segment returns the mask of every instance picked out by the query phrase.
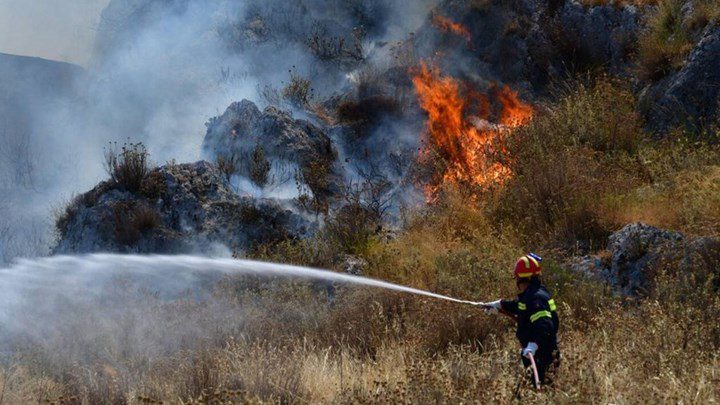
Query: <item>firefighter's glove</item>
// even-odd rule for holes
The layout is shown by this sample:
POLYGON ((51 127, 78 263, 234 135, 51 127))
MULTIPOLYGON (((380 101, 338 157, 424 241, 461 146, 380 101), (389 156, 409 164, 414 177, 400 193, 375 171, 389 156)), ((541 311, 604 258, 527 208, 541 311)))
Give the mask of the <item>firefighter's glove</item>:
POLYGON ((484 309, 486 313, 490 314, 491 313, 497 313, 501 308, 501 300, 491 302, 482 304, 482 308, 484 309))
POLYGON ((523 350, 522 352, 522 356, 529 359, 530 355, 535 356, 535 354, 538 348, 537 344, 533 342, 530 342, 523 350))

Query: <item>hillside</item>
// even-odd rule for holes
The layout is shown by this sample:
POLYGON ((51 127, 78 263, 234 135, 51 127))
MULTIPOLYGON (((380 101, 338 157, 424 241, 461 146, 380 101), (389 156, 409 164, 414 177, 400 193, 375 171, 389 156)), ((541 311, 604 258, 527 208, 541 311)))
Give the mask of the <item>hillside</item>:
MULTIPOLYGON (((720 302, 720 7, 712 0, 576 1, 437 0, 402 6, 387 0, 331 2, 317 0, 232 2, 113 0, 103 14, 95 65, 83 83, 84 128, 113 141, 91 158, 104 164, 105 179, 90 190, 81 189, 54 215, 55 233, 50 258, 20 261, 0 279, 10 292, 0 317, 10 327, 1 335, 4 394, 9 402, 50 401, 61 403, 713 403, 720 400, 720 325, 717 321, 720 302), (324 278, 303 267, 275 266, 267 262, 328 269, 338 274, 368 277, 476 303, 517 295, 512 266, 528 251, 542 255, 542 278, 557 304, 562 364, 550 385, 534 391, 520 362, 514 321, 470 305, 385 289, 354 286, 347 278, 324 278), (190 150, 190 159, 174 160, 172 153, 190 150)), ((35 72, 53 83, 52 94, 71 92, 75 68, 35 72)), ((17 61, 0 57, 0 72, 17 61)))
MULTIPOLYGON (((47 253, 52 238, 48 235, 52 229, 45 210, 36 208, 35 200, 48 201, 44 192, 52 182, 47 179, 56 177, 52 170, 38 170, 54 159, 47 155, 55 156, 54 146, 44 122, 38 122, 37 116, 49 116, 51 112, 69 104, 78 98, 77 82, 84 77, 85 71, 81 68, 70 64, 35 58, 10 55, 0 53, 0 196, 0 262, 6 263, 18 256, 32 256, 47 253)), ((53 116, 53 120, 57 120, 59 116, 53 116)))

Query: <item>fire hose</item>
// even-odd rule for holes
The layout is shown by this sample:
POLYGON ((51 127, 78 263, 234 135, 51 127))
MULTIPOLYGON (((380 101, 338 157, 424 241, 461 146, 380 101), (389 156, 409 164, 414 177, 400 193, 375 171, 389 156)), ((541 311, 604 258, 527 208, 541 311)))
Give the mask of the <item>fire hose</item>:
POLYGON ((533 353, 528 353, 528 355, 533 373, 534 380, 536 389, 540 392, 540 383, 538 371, 534 357, 533 353))

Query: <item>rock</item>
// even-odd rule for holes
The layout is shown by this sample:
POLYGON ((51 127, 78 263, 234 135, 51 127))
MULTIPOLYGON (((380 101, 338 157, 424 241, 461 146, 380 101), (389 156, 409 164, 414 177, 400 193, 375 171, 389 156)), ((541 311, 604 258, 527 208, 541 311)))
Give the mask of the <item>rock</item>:
POLYGON ((110 182, 105 182, 75 200, 58 223, 60 237, 53 253, 60 254, 100 252, 171 253, 216 253, 220 244, 231 250, 244 250, 259 244, 309 236, 314 230, 314 225, 272 200, 258 200, 240 197, 234 193, 217 167, 205 161, 195 163, 164 166, 153 171, 144 181, 140 191, 136 193, 116 189, 110 182))
POLYGON ((627 294, 633 295, 647 291, 655 269, 665 254, 665 250, 676 248, 683 239, 683 235, 679 233, 664 231, 649 225, 638 223, 628 225, 610 236, 608 249, 612 254, 610 270, 608 276, 613 285, 627 294))
POLYGON ((355 276, 363 276, 365 270, 369 263, 364 259, 360 257, 352 255, 345 255, 341 267, 344 273, 355 276))
POLYGON ((543 93, 546 87, 553 79, 600 66, 606 67, 611 72, 625 74, 629 73, 631 45, 636 41, 640 17, 638 9, 632 6, 601 5, 589 7, 573 0, 554 0, 550 1, 524 0, 509 2, 472 2, 465 0, 445 0, 438 7, 436 12, 467 28, 470 34, 469 40, 454 38, 452 33, 444 33, 430 22, 420 30, 414 40, 416 53, 430 57, 439 49, 443 50, 442 70, 456 76, 477 77, 479 82, 501 82, 535 94, 543 93))
POLYGON ((602 280, 610 284, 616 292, 626 296, 638 297, 647 295, 653 290, 658 274, 661 270, 686 282, 686 286, 702 288, 707 280, 712 280, 715 288, 720 289, 720 240, 712 238, 689 238, 679 233, 662 230, 645 224, 637 223, 628 225, 610 236, 607 251, 608 256, 586 256, 571 258, 564 266, 584 277, 602 280))
MULTIPOLYGON (((290 163, 303 171, 310 171, 318 165, 328 171, 330 178, 327 188, 331 189, 337 182, 334 166, 337 158, 337 152, 331 140, 324 131, 306 120, 294 119, 291 114, 269 106, 262 113, 252 101, 244 100, 230 105, 223 115, 211 119, 207 124, 208 129, 202 145, 204 157, 213 161, 222 158, 226 160, 247 160, 255 148, 261 147, 270 164, 290 163)), ((240 168, 238 174, 249 175, 240 168)))
POLYGON ((712 277, 717 288, 720 288, 720 241, 712 238, 689 238, 679 233, 662 230, 642 223, 635 223, 626 226, 610 236, 606 257, 593 255, 571 258, 564 266, 584 277, 602 280, 608 282, 616 292, 628 296, 643 296, 651 292, 660 269, 667 271, 672 275, 687 276, 692 283, 702 283, 712 277))
POLYGON ((640 103, 648 109, 648 120, 653 130, 662 131, 680 125, 688 126, 692 129, 698 129, 707 124, 717 123, 718 117, 718 107, 720 100, 720 36, 720 25, 712 22, 704 31, 701 38, 690 54, 685 64, 679 71, 660 81, 645 88, 641 94, 640 103))
POLYGON ((631 45, 635 43, 637 38, 639 16, 636 8, 632 6, 618 7, 611 5, 604 5, 587 8, 578 2, 566 2, 564 7, 560 10, 558 18, 565 37, 573 42, 573 49, 587 59, 585 63, 592 65, 605 65, 611 72, 618 73, 625 71, 629 60, 628 56, 631 45))
POLYGON ((608 273, 608 267, 601 257, 593 255, 585 255, 587 256, 573 257, 564 265, 575 273, 581 275, 585 278, 603 280, 607 279, 608 273))
POLYGON ((690 274, 694 277, 700 280, 706 279, 712 277, 715 288, 720 289, 720 240, 704 237, 692 241, 686 245, 682 253, 682 259, 680 260, 678 268, 684 274, 690 274))

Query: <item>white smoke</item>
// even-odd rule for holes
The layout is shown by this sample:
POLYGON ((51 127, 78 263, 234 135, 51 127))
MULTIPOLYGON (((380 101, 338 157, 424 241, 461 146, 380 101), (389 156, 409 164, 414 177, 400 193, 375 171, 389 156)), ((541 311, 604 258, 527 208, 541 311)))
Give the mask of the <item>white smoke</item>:
MULTIPOLYGON (((72 91, 64 93, 64 98, 48 103, 34 102, 45 97, 42 89, 32 88, 24 93, 30 157, 34 162, 31 186, 11 184, 5 188, 6 200, 0 215, 0 249, 5 252, 2 259, 43 254, 52 242, 52 211, 59 209, 75 195, 84 192, 106 176, 103 169, 103 148, 109 142, 145 142, 155 163, 196 161, 199 157, 207 119, 222 113, 231 102, 246 98, 261 103, 257 90, 268 84, 278 88, 288 81, 290 69, 310 78, 318 96, 326 96, 351 85, 344 67, 318 60, 308 49, 307 39, 319 25, 327 27, 328 34, 351 38, 350 28, 359 21, 367 24, 366 49, 373 49, 376 43, 404 38, 421 24, 435 0, 380 0, 339 3, 311 0, 296 2, 281 1, 177 0, 158 2, 147 0, 113 0, 102 15, 95 53, 86 72, 80 75, 72 91), (25 223, 36 230, 44 248, 9 251, 10 244, 24 246, 25 223), (263 15, 267 38, 258 41, 248 29, 256 15, 263 15)), ((28 6, 38 22, 75 1, 54 2, 55 7, 40 8, 13 0, 2 7, 16 9, 28 6)), ((275 190, 276 195, 293 195, 290 187, 275 190)), ((51 25, 33 24, 32 29, 52 29, 51 25)), ((38 49, 27 43, 28 53, 38 49)))

